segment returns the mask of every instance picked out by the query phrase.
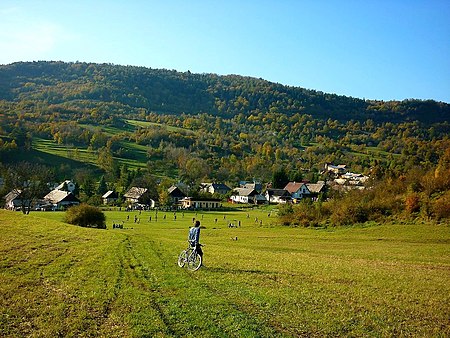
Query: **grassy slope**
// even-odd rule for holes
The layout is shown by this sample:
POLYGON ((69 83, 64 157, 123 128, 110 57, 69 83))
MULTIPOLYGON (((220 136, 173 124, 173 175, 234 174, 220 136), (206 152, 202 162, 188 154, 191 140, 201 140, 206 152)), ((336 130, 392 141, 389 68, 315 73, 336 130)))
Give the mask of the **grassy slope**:
POLYGON ((282 228, 270 225, 274 218, 261 211, 239 212, 211 214, 178 213, 175 221, 172 213, 159 213, 157 223, 154 212, 137 214, 141 224, 133 223, 134 213, 107 212, 109 230, 104 231, 80 228, 60 223, 61 213, 34 213, 28 216, 0 210, 1 235, 0 240, 0 336, 75 336, 193 336, 212 337, 249 336, 389 336, 407 335, 428 336, 449 336, 450 268, 450 232, 448 226, 417 225, 389 225, 366 228, 352 228, 325 230, 282 228), (193 274, 176 266, 176 256, 184 248, 188 227, 193 217, 203 218, 202 241, 205 245, 205 267, 193 274), (240 220, 243 226, 237 229, 229 229, 226 224, 233 219, 240 220), (111 230, 111 223, 124 220, 126 230, 111 230), (263 221, 264 228, 255 224, 255 217, 263 221))
MULTIPOLYGON (((27 160, 33 159, 34 161, 41 162, 40 158, 52 158, 53 160, 44 163, 56 163, 60 165, 63 163, 68 163, 72 166, 80 167, 87 164, 93 166, 97 166, 97 160, 98 156, 96 152, 82 147, 73 147, 65 145, 59 145, 53 140, 49 140, 35 137, 33 140, 33 152, 27 155, 27 160)), ((121 146, 127 153, 127 157, 115 157, 115 160, 121 165, 126 164, 129 169, 145 168, 148 160, 147 153, 148 147, 127 141, 121 141, 121 146)), ((165 125, 141 121, 127 120, 128 125, 124 129, 120 129, 112 127, 102 127, 101 130, 110 136, 126 132, 131 132, 138 127, 146 127, 154 125, 164 126, 165 125)), ((187 129, 165 126, 171 131, 182 130, 186 132, 193 132, 187 129)), ((168 175, 164 171, 159 168, 154 168, 157 175, 162 176, 168 175)), ((82 125, 86 128, 96 129, 91 125, 82 125)))
MULTIPOLYGON (((60 165, 66 163, 72 166, 80 167, 86 165, 97 166, 97 155, 95 151, 80 147, 74 148, 64 145, 58 145, 54 140, 50 140, 39 138, 33 138, 33 145, 34 151, 30 154, 26 154, 28 161, 31 158, 38 162, 43 162, 43 160, 52 156, 52 160, 45 163, 56 163, 60 165)), ((126 152, 126 157, 115 157, 115 160, 121 165, 126 164, 128 168, 132 169, 145 168, 148 160, 147 152, 148 148, 144 145, 140 145, 133 142, 132 141, 121 141, 121 146, 126 152)), ((123 128, 107 127, 101 126, 100 130, 111 136, 120 134, 133 132, 136 128, 144 128, 152 126, 161 126, 166 128, 170 131, 181 131, 191 133, 195 133, 188 129, 174 127, 146 121, 126 120, 127 126, 123 128)), ((348 152, 354 156, 363 156, 382 160, 390 154, 375 147, 368 147, 362 152, 348 152)), ((167 168, 160 168, 155 161, 153 170, 156 175, 163 177, 169 175, 177 175, 173 172, 166 172, 167 168)), ((94 130, 99 127, 84 124, 83 127, 94 130)), ((318 146, 318 143, 312 142, 309 146, 318 146)), ((15 160, 20 160, 20 156, 18 153, 15 160)), ((399 154, 391 154, 395 157, 399 154)))

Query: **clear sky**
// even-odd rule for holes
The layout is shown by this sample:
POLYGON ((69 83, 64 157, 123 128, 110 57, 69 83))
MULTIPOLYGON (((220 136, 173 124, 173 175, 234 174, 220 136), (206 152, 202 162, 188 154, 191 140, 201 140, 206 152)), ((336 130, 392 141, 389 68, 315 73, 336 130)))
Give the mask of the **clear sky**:
POLYGON ((417 98, 450 102, 450 0, 222 0, 73 0, 0 0, 0 65, 20 61, 53 60, 109 63, 171 69, 199 73, 236 74, 256 77, 279 83, 361 98, 383 100, 417 98))

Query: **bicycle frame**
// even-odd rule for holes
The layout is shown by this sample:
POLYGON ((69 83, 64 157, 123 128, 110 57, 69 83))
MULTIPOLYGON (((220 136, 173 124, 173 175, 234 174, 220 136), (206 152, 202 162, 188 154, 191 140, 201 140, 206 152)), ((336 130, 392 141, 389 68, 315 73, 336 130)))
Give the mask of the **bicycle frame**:
POLYGON ((181 252, 178 258, 178 266, 183 268, 186 264, 189 270, 194 271, 198 270, 201 267, 202 263, 202 257, 198 252, 196 247, 191 245, 191 243, 189 243, 189 245, 186 249, 181 252))

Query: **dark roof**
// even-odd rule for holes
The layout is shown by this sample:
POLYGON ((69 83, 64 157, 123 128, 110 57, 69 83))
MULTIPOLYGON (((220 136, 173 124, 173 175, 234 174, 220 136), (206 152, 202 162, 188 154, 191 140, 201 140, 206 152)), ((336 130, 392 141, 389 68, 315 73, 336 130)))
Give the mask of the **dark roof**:
POLYGON ((171 186, 168 190, 169 195, 173 197, 186 197, 186 195, 176 186, 171 186))
POLYGON ((224 190, 228 190, 228 191, 232 189, 230 188, 226 185, 222 183, 213 183, 211 184, 216 191, 217 189, 224 190))
POLYGON ((270 188, 266 190, 266 193, 270 195, 268 196, 273 196, 286 197, 290 196, 290 194, 287 190, 283 189, 270 189, 270 188))

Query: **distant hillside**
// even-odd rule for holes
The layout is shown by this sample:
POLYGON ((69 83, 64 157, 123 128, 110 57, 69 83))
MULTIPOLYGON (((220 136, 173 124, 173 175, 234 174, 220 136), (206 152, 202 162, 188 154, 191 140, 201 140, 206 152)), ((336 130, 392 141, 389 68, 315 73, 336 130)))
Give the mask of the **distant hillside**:
POLYGON ((223 76, 212 74, 198 74, 140 67, 85 63, 43 62, 22 62, 0 66, 0 99, 15 103, 48 105, 65 104, 68 110, 93 109, 108 105, 108 111, 123 116, 130 112, 138 113, 142 110, 166 114, 190 114, 205 113, 222 117, 230 117, 241 114, 245 116, 263 114, 269 112, 281 113, 289 116, 298 113, 310 115, 314 118, 325 119, 365 121, 371 119, 376 122, 399 122, 416 120, 426 123, 450 121, 450 105, 442 102, 416 100, 396 101, 368 101, 273 83, 260 79, 235 75, 223 76))

